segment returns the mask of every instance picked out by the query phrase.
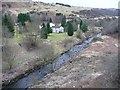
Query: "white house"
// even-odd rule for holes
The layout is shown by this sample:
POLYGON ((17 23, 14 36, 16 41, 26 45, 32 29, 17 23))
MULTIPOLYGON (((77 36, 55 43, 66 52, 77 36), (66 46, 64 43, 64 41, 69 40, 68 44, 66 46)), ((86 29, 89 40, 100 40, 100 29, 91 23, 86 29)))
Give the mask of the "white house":
POLYGON ((43 26, 41 25, 39 25, 39 29, 42 29, 43 26))
POLYGON ((55 33, 63 33, 64 32, 64 28, 62 26, 58 26, 52 23, 50 23, 50 27, 52 28, 52 32, 55 33))
POLYGON ((56 25, 54 23, 50 23, 50 27, 52 27, 56 25))
MULTIPOLYGON (((50 27, 52 28, 52 32, 55 33, 63 33, 64 32, 64 28, 62 26, 56 25, 52 23, 50 23, 50 27)), ((39 25, 39 29, 40 29, 44 26, 41 25, 39 25)))
POLYGON ((55 33, 63 33, 64 32, 64 28, 61 26, 56 26, 52 27, 52 32, 55 33))

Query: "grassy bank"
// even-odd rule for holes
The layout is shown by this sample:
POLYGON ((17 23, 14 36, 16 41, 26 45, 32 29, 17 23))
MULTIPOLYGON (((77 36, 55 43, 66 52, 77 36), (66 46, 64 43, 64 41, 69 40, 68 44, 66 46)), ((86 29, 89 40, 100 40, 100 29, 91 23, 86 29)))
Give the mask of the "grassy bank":
POLYGON ((61 53, 63 53, 70 48, 75 44, 79 42, 79 40, 74 37, 69 37, 65 34, 67 33, 63 33, 57 34, 53 33, 49 35, 48 39, 43 39, 37 38, 36 42, 36 46, 29 50, 26 49, 27 45, 26 44, 22 44, 23 40, 25 41, 25 40, 22 36, 21 38, 21 34, 18 34, 11 39, 8 39, 7 41, 7 45, 9 46, 4 46, 8 53, 4 54, 3 57, 3 63, 2 61, 3 68, 2 66, 3 72, 3 82, 5 83, 9 83, 8 81, 14 80, 15 79, 20 76, 25 74, 27 72, 31 72, 29 71, 35 68, 35 67, 39 67, 48 63, 49 63, 59 56, 60 56, 61 53), (15 58, 13 60, 12 58, 15 54, 15 58), (8 58, 10 59, 8 61, 7 57, 8 58), (21 45, 18 44, 21 43, 21 45), (9 53, 10 55, 8 55, 9 53), (9 57, 7 56, 11 56, 9 57), (10 67, 11 65, 11 69, 10 67))
POLYGON ((52 33, 48 35, 48 40, 50 40, 59 41, 64 40, 68 37, 66 33, 52 33))

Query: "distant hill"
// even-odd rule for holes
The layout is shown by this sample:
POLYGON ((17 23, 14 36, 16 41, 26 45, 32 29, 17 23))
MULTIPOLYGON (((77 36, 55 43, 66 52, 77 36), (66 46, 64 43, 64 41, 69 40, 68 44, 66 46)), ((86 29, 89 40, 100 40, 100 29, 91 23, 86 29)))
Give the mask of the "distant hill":
POLYGON ((98 8, 94 8, 90 10, 80 10, 79 12, 75 12, 73 11, 74 14, 77 14, 85 16, 88 18, 95 17, 108 16, 118 16, 118 9, 102 9, 98 8))
POLYGON ((32 2, 32 0, 2 0, 2 2, 32 2))

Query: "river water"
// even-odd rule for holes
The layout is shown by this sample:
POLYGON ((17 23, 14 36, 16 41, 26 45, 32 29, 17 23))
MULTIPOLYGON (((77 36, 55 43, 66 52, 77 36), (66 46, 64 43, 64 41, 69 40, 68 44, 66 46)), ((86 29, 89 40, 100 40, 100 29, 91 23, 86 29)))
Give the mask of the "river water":
POLYGON ((23 90, 24 90, 29 87, 33 85, 39 81, 46 75, 53 72, 53 71, 57 70, 65 63, 71 60, 75 60, 72 58, 74 58, 84 50, 82 49, 84 49, 91 44, 93 40, 97 38, 101 37, 101 33, 99 33, 101 32, 97 33, 94 35, 86 39, 81 43, 77 43, 79 44, 73 46, 70 50, 62 55, 56 59, 51 63, 43 67, 42 68, 35 71, 31 73, 27 76, 21 79, 16 82, 15 82, 11 85, 8 86, 3 89, 4 90, 9 90, 7 89, 11 88, 11 90, 17 88, 15 89, 19 88, 23 88, 23 90))

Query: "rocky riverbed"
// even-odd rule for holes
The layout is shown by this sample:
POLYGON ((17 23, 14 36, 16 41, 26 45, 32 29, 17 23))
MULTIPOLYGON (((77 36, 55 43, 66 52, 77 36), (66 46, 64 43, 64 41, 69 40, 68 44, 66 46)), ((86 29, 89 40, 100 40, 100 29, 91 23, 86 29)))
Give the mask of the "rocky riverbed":
POLYGON ((70 61, 62 66, 61 68, 53 73, 51 73, 46 76, 35 85, 29 88, 117 88, 118 86, 117 79, 118 81, 118 42, 117 35, 113 35, 109 36, 103 35, 100 40, 95 42, 90 46, 86 49, 85 49, 83 53, 79 54, 73 61, 70 61))

